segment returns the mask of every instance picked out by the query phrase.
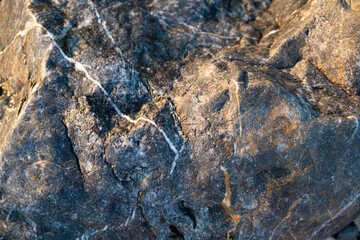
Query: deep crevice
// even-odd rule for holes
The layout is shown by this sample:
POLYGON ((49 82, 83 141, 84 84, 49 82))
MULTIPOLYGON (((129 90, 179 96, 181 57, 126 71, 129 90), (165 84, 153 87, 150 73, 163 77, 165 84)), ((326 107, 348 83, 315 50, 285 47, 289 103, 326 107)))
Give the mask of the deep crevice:
POLYGON ((247 89, 249 80, 248 73, 247 71, 242 71, 238 79, 239 82, 243 85, 244 89, 247 89))
POLYGON ((184 240, 184 235, 179 231, 177 227, 173 225, 169 225, 169 229, 171 230, 170 234, 170 238, 180 240, 184 240))
MULTIPOLYGON (((23 106, 27 99, 27 95, 25 95, 21 100, 20 106, 18 111, 17 114, 18 115, 19 115, 23 107, 23 106)), ((0 95, 1 97, 1 93, 0 95)))

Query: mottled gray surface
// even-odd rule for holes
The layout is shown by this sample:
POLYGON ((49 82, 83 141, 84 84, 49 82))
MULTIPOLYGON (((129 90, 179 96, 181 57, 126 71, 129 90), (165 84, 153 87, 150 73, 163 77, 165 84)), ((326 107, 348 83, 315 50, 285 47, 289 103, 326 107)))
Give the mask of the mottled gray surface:
POLYGON ((0 135, 0 236, 6 239, 278 239, 323 239, 337 232, 354 220, 360 209, 360 183, 359 82, 359 30, 358 23, 360 2, 339 0, 273 1, 167 0, 98 1, 84 0, 0 0, 0 135))

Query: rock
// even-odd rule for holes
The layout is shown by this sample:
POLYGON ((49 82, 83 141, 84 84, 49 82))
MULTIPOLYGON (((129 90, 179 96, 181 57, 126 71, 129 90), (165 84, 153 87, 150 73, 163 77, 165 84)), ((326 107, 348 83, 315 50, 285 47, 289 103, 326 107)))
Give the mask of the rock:
POLYGON ((360 230, 360 217, 357 217, 354 222, 354 224, 357 228, 359 232, 360 232, 359 228, 360 230))
POLYGON ((349 226, 348 226, 342 230, 337 234, 337 239, 340 240, 357 240, 359 235, 359 233, 356 227, 352 225, 351 225, 349 226))
POLYGON ((7 239, 238 239, 325 239, 343 228, 356 217, 360 207, 359 159, 360 155, 358 67, 356 57, 358 50, 357 1, 330 1, 325 7, 320 0, 301 1, 259 0, 235 1, 205 0, 154 1, 150 0, 117 1, 27 0, 1 0, 0 5, 0 23, 3 33, 0 37, 0 213, 0 237, 7 239), (335 65, 344 71, 334 71, 335 65))
MULTIPOLYGON (((304 1, 291 1, 285 6, 289 6, 280 11, 280 22, 282 30, 271 48, 270 53, 271 58, 269 63, 278 68, 285 68, 292 67, 298 60, 303 59, 308 60, 322 72, 332 83, 341 87, 350 95, 359 95, 360 88, 359 75, 359 49, 358 38, 353 36, 359 36, 359 29, 355 23, 359 18, 358 9, 360 6, 360 1, 340 1, 336 0, 328 1, 325 6, 322 1, 312 0, 305 5, 300 9, 294 12, 294 6, 302 5, 304 1), (293 14, 284 17, 288 11, 293 14)), ((274 1, 275 7, 281 4, 280 1, 274 1)))

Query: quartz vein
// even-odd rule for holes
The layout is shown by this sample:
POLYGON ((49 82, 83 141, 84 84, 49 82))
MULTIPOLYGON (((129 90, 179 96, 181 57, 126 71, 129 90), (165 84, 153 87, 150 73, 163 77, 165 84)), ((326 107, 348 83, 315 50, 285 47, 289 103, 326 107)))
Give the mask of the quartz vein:
POLYGON ((36 18, 30 11, 29 14, 33 19, 36 26, 45 30, 47 34, 46 36, 50 38, 53 42, 53 46, 56 47, 63 58, 74 65, 76 70, 82 72, 85 76, 85 77, 98 86, 105 96, 110 104, 115 110, 119 116, 125 119, 131 123, 136 124, 140 121, 146 122, 154 126, 163 136, 168 145, 175 155, 169 175, 171 175, 179 157, 179 152, 175 146, 165 132, 152 120, 142 117, 137 118, 139 119, 134 120, 129 116, 121 112, 120 110, 112 99, 109 94, 104 88, 99 81, 93 78, 88 72, 84 65, 72 58, 67 56, 63 51, 60 46, 56 43, 54 35, 41 25, 42 24, 37 23, 36 18))

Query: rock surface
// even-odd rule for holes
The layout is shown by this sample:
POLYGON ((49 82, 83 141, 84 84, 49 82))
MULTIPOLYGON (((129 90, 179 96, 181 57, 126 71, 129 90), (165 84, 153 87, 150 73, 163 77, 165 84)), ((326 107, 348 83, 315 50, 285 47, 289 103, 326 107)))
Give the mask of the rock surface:
POLYGON ((243 0, 166 0, 99 1, 85 0, 0 0, 0 7, 0 144, 0 236, 6 239, 303 239, 325 239, 343 228, 357 217, 360 209, 360 134, 359 130, 360 90, 359 0, 303 0, 243 0))
POLYGON ((337 240, 357 240, 359 235, 356 226, 351 225, 353 226, 348 226, 342 230, 337 234, 337 240))

